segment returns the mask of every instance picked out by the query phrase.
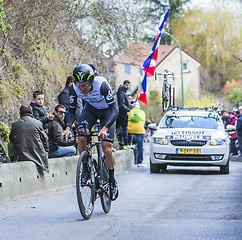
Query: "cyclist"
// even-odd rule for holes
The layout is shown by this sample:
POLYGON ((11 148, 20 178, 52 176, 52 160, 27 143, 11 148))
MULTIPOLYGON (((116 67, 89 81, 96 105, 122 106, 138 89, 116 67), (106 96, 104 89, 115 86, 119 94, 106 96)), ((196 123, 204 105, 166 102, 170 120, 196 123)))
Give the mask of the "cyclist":
MULTIPOLYGON (((93 126, 99 118, 101 125, 101 129, 99 133, 102 137, 102 147, 109 170, 110 198, 114 201, 118 196, 118 188, 114 176, 115 158, 112 149, 114 136, 115 126, 115 122, 118 116, 119 111, 114 98, 111 87, 105 78, 101 76, 96 76, 93 70, 89 65, 85 64, 81 64, 74 69, 73 72, 74 83, 72 88, 70 90, 70 108, 67 115, 67 125, 66 134, 69 134, 71 123, 74 119, 76 101, 77 97, 81 98, 84 103, 84 107, 79 118, 79 125, 78 127, 79 131, 83 131, 83 122, 87 121, 89 132, 93 126)), ((85 137, 78 137, 78 144, 79 154, 86 149, 86 141, 85 137)), ((89 176, 83 176, 84 178, 89 176)))

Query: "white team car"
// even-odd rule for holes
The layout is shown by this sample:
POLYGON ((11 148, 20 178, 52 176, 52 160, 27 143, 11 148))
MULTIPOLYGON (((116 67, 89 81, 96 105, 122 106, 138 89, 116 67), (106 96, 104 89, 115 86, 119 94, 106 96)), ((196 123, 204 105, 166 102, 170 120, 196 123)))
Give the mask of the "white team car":
POLYGON ((167 165, 180 166, 216 166, 220 167, 220 173, 225 174, 229 174, 229 165, 230 143, 229 136, 226 132, 222 121, 220 117, 216 112, 198 109, 184 109, 180 110, 171 110, 166 113, 160 122, 150 141, 150 173, 158 173, 162 169, 166 169, 167 165))

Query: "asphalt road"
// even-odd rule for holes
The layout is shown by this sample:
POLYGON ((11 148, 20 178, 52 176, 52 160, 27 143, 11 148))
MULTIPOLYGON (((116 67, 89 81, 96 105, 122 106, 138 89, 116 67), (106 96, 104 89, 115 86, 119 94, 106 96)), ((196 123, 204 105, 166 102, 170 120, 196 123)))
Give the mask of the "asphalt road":
POLYGON ((27 198, 4 202, 0 202, 0 240, 47 240, 112 239, 172 239, 185 240, 189 239, 204 240, 212 239, 217 240, 242 239, 242 161, 231 161, 230 175, 219 175, 219 168, 177 167, 168 167, 167 173, 150 174, 148 163, 148 146, 145 145, 145 162, 148 166, 144 168, 135 167, 117 177, 120 193, 119 198, 113 203, 110 213, 105 214, 102 210, 99 198, 96 203, 93 215, 89 221, 82 220, 77 204, 74 186, 57 191, 47 192, 33 195, 27 198))

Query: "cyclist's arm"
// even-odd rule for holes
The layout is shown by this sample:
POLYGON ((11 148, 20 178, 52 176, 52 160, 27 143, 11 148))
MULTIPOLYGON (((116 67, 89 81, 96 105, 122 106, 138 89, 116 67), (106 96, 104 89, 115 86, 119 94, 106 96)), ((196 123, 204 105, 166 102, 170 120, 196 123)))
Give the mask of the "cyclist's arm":
POLYGON ((116 120, 118 116, 119 111, 113 95, 112 92, 112 90, 107 81, 103 82, 101 86, 100 93, 104 96, 107 103, 107 104, 111 110, 111 113, 109 117, 109 121, 106 123, 105 127, 107 127, 109 129, 111 126, 116 120))
POLYGON ((75 117, 76 107, 71 108, 71 107, 65 112, 67 112, 66 117, 66 126, 70 128, 72 124, 74 121, 75 117))

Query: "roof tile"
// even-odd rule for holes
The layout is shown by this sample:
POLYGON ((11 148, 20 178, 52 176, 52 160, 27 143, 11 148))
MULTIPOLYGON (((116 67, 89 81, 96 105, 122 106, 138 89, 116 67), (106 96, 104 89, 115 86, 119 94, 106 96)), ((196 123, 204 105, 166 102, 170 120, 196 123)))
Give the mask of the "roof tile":
MULTIPOLYGON (((151 53, 151 52, 153 45, 153 44, 136 43, 131 45, 122 53, 113 60, 117 63, 124 63, 136 65, 140 65, 140 67, 143 63, 151 53)), ((159 63, 163 61, 176 47, 177 46, 171 45, 160 45, 159 47, 157 63, 159 63)))

